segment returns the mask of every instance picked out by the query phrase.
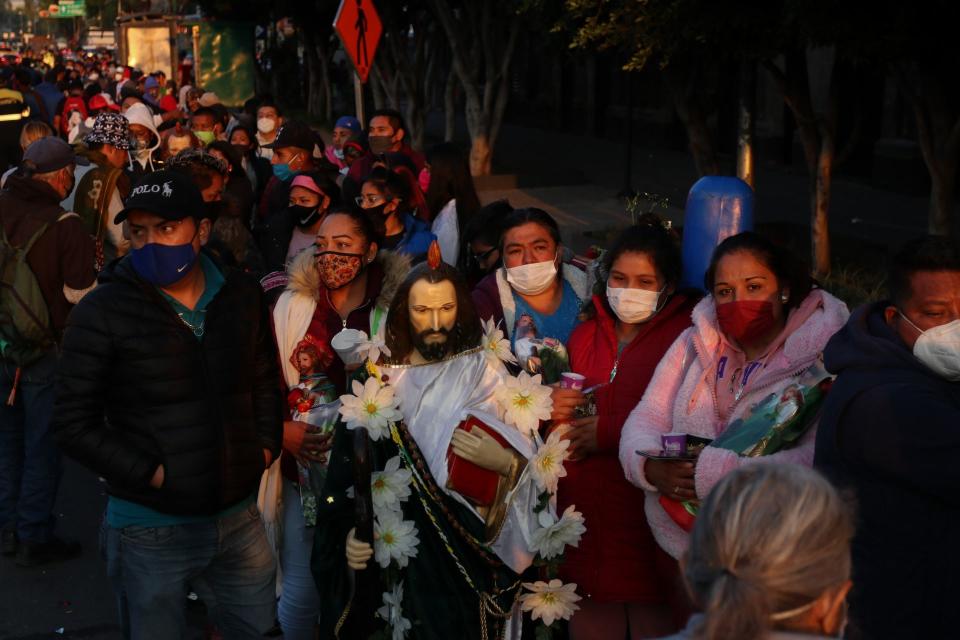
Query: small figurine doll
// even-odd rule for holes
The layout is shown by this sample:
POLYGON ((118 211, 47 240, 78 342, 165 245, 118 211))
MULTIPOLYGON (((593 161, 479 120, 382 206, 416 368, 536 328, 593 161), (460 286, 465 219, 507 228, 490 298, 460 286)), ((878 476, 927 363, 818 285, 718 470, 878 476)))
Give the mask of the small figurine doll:
MULTIPOLYGON (((292 420, 309 424, 311 431, 320 433, 332 431, 337 419, 340 404, 335 387, 323 371, 333 361, 333 352, 323 347, 308 334, 295 348, 290 359, 299 372, 299 383, 289 390, 287 398, 292 420)), ((312 527, 316 520, 316 494, 323 484, 326 474, 327 459, 324 454, 321 461, 297 460, 298 480, 305 522, 312 527)))
POLYGON ((310 418, 311 410, 337 399, 336 389, 322 370, 332 362, 333 353, 319 346, 308 334, 297 346, 291 356, 291 361, 300 373, 299 383, 290 389, 288 396, 288 405, 293 414, 292 419, 315 424, 310 418))

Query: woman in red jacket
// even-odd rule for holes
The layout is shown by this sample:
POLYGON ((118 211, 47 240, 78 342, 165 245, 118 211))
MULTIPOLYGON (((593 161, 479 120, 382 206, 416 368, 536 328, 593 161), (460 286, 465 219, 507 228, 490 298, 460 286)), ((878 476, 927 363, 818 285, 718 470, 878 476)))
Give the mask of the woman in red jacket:
POLYGON ((572 639, 597 638, 640 638, 659 637, 675 630, 669 602, 675 589, 675 567, 659 549, 645 520, 643 491, 630 484, 624 477, 618 458, 620 431, 627 416, 639 402, 661 358, 679 334, 691 324, 690 315, 699 295, 675 291, 682 271, 679 244, 658 217, 651 215, 624 233, 602 259, 601 281, 588 314, 593 316, 575 329, 568 344, 572 370, 586 376, 585 387, 603 384, 595 393, 597 416, 576 419, 572 409, 584 402, 580 392, 556 390, 554 420, 572 424, 569 433, 571 456, 558 490, 558 511, 573 503, 584 514, 588 529, 577 548, 568 549, 561 573, 565 582, 576 582, 583 598, 579 612, 569 622, 572 639))

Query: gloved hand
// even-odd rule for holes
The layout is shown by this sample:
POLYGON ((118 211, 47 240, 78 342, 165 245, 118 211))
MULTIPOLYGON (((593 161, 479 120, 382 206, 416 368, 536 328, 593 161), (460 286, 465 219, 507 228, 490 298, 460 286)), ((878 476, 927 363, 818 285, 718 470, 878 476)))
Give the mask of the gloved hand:
POLYGON ((346 539, 346 557, 348 566, 354 570, 360 571, 366 569, 369 559, 373 556, 374 552, 373 547, 369 544, 355 538, 355 529, 351 528, 346 539))
POLYGON ((508 478, 513 460, 513 455, 503 447, 490 435, 476 426, 471 432, 467 432, 460 428, 456 429, 452 437, 452 447, 455 454, 485 469, 493 471, 504 477, 508 478))

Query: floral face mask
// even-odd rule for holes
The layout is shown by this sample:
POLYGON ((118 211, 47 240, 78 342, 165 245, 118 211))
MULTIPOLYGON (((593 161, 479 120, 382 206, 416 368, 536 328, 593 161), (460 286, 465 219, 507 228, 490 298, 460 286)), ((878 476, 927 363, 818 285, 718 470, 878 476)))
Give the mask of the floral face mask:
POLYGON ((353 281, 360 273, 364 265, 363 254, 355 254, 330 251, 323 251, 315 254, 321 280, 326 287, 331 290, 339 289, 353 281))

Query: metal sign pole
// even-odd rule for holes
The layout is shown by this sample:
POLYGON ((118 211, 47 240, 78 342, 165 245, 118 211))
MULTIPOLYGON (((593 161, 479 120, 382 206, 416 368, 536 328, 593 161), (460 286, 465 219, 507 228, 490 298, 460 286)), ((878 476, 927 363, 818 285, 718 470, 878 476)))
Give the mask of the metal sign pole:
POLYGON ((361 124, 361 127, 366 128, 367 124, 364 111, 363 86, 358 73, 354 73, 354 88, 356 108, 356 117, 361 124))

